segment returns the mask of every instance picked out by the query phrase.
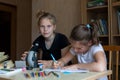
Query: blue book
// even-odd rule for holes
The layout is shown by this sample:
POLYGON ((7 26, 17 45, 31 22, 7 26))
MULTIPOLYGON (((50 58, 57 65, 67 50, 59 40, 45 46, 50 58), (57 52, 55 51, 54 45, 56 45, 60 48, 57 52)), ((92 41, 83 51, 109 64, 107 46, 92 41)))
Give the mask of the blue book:
POLYGON ((107 22, 104 20, 106 19, 101 19, 104 31, 104 32, 107 36, 108 33, 108 31, 107 22))
POLYGON ((118 21, 118 29, 120 35, 120 11, 118 9, 117 13, 118 21))

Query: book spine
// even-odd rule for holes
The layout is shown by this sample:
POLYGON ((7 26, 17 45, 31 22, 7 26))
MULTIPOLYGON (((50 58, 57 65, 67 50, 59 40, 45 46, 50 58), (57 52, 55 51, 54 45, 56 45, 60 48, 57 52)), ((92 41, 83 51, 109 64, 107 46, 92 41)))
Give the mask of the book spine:
POLYGON ((117 13, 118 21, 118 32, 120 35, 120 11, 118 9, 117 13))

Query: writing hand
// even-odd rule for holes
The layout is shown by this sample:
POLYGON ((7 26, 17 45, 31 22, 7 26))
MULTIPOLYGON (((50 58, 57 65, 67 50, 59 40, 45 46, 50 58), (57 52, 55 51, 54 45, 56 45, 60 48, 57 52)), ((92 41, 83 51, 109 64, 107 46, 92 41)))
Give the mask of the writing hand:
POLYGON ((53 62, 52 66, 53 64, 53 68, 57 69, 62 68, 64 64, 60 61, 55 61, 57 62, 53 62))

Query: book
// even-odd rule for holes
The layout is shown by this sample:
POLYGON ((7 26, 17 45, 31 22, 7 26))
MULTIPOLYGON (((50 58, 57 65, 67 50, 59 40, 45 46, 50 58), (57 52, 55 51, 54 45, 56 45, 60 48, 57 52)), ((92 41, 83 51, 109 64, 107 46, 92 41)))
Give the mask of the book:
POLYGON ((99 29, 99 27, 97 23, 97 20, 93 19, 91 19, 91 21, 92 25, 96 27, 98 31, 98 35, 101 35, 101 33, 99 29))
POLYGON ((5 55, 5 52, 0 52, 0 63, 8 59, 8 55, 5 55))
POLYGON ((118 32, 120 35, 120 10, 117 11, 117 12, 118 24, 118 32))
POLYGON ((107 21, 105 19, 101 19, 101 23, 104 30, 104 34, 107 35, 108 33, 107 25, 107 21))
POLYGON ((100 27, 103 33, 104 36, 105 34, 105 32, 102 21, 100 18, 99 21, 100 27))
POLYGON ((100 35, 103 35, 103 32, 101 27, 100 24, 99 20, 96 20, 96 22, 98 26, 98 28, 100 35))
POLYGON ((0 62, 2 62, 8 59, 8 55, 3 55, 5 56, 0 56, 0 62))
POLYGON ((17 74, 18 73, 22 72, 22 69, 0 69, 0 77, 7 78, 8 78, 17 74))
POLYGON ((106 5, 106 4, 105 0, 92 0, 88 2, 87 5, 88 8, 97 6, 101 6, 106 5))
POLYGON ((0 52, 0 56, 3 56, 5 53, 6 52, 0 52))
POLYGON ((0 69, 4 68, 4 63, 6 62, 6 68, 9 69, 14 67, 14 64, 12 60, 6 60, 8 61, 5 61, 1 63, 0 64, 0 69))
POLYGON ((0 52, 0 69, 7 67, 5 68, 9 69, 14 67, 14 62, 13 64, 12 60, 7 60, 9 56, 4 54, 6 53, 4 52, 0 52))

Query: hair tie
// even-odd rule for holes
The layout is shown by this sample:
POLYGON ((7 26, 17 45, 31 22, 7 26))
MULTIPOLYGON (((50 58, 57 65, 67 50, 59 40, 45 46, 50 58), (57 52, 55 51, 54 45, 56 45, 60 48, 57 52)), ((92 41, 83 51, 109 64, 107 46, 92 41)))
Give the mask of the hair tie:
POLYGON ((85 26, 90 29, 92 27, 88 24, 85 26))

